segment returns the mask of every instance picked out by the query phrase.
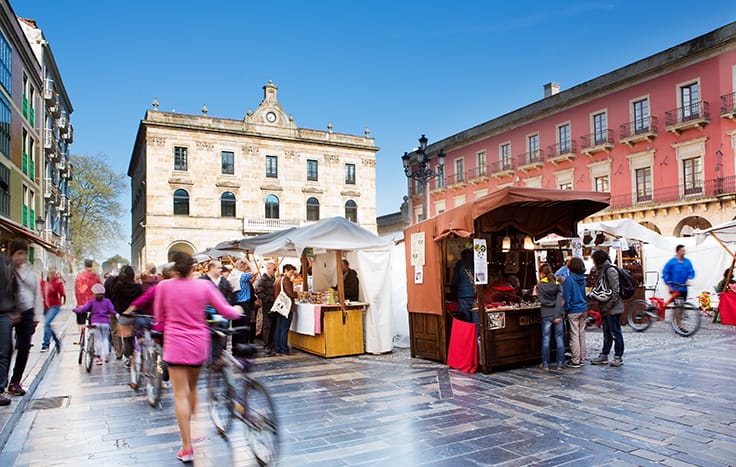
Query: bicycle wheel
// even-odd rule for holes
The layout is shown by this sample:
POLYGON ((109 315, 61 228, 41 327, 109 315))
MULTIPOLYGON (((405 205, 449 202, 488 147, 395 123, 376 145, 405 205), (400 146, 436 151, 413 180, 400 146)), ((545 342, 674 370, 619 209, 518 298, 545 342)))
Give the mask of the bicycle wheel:
POLYGON ((145 357, 144 353, 139 350, 134 350, 131 356, 130 367, 129 366, 130 374, 130 385, 134 390, 138 389, 140 383, 142 370, 144 367, 144 363, 143 361, 145 357))
POLYGON ((651 317, 647 314, 647 310, 652 306, 644 300, 639 299, 634 301, 631 303, 627 312, 627 321, 629 326, 636 332, 642 332, 648 329, 651 325, 651 317))
POLYGON ((86 333, 84 329, 84 327, 80 334, 79 345, 79 349, 78 364, 81 365, 82 363, 85 350, 85 337, 86 333))
POLYGON ((86 332, 90 334, 86 337, 85 356, 85 367, 87 372, 90 372, 92 367, 95 354, 94 349, 94 332, 89 332, 89 328, 86 332))
POLYGON ((146 388, 146 399, 150 406, 156 407, 160 400, 161 396, 162 379, 163 371, 161 354, 161 350, 158 344, 153 344, 150 348, 150 353, 147 359, 147 365, 144 371, 146 388))
POLYGON ((673 310, 673 314, 671 323, 674 331, 679 335, 687 337, 694 335, 698 330, 700 326, 700 310, 691 304, 689 303, 685 303, 681 306, 676 306, 673 310))
POLYGON ((225 435, 230 429, 232 422, 233 399, 234 391, 232 374, 230 368, 226 366, 219 368, 212 368, 216 364, 211 364, 208 369, 208 390, 209 410, 212 421, 218 431, 221 435, 225 435))
POLYGON ((247 429, 246 437, 248 438, 253 454, 260 465, 272 465, 277 462, 279 446, 278 426, 274 402, 267 390, 259 381, 247 377, 244 381, 244 397, 245 411, 242 419, 247 429))

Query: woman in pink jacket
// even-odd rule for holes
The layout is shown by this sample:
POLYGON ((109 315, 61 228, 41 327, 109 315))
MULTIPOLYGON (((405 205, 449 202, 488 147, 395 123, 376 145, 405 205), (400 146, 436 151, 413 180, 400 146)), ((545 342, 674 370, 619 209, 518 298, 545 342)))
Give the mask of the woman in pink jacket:
POLYGON ((224 317, 233 320, 241 317, 242 310, 230 306, 222 295, 211 282, 193 279, 191 275, 194 261, 190 255, 178 251, 174 256, 174 268, 180 277, 161 281, 156 287, 154 302, 154 321, 163 327, 164 337, 163 355, 168 366, 175 399, 175 410, 183 446, 177 454, 177 458, 185 463, 195 459, 191 442, 191 417, 195 413, 197 398, 196 387, 201 367, 210 357, 210 331, 205 319, 205 311, 209 305, 224 317))

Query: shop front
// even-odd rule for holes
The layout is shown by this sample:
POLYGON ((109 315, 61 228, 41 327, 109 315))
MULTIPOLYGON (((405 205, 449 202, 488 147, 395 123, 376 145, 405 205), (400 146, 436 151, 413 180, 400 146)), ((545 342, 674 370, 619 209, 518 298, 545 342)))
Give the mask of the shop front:
POLYGON ((457 301, 452 287, 453 271, 464 250, 470 249, 474 254, 475 312, 479 323, 479 366, 482 371, 489 372, 497 368, 538 360, 541 349, 541 310, 532 292, 537 280, 537 267, 532 241, 551 233, 567 237, 577 236, 577 222, 607 206, 611 195, 604 193, 508 187, 414 225, 405 230, 409 323, 412 356, 446 362, 457 301))

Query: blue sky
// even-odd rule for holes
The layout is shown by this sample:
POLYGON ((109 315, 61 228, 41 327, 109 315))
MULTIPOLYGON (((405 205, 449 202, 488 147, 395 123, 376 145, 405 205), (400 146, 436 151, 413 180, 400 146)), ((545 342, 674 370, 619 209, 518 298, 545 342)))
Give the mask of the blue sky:
MULTIPOLYGON (((198 114, 205 103, 211 116, 241 119, 249 108, 256 109, 262 98, 262 86, 271 79, 279 88, 280 103, 301 128, 324 129, 332 121, 335 131, 361 135, 367 126, 381 149, 377 155, 377 214, 397 212, 407 188, 399 156, 417 146, 417 138, 424 133, 431 143, 543 98, 543 84, 554 80, 563 90, 722 26, 736 20, 736 1, 597 1, 539 2, 461 1, 221 1, 217 2, 129 0, 125 2, 11 0, 16 15, 35 19, 51 45, 74 107, 75 140, 71 152, 106 157, 115 171, 126 172, 138 124, 156 96, 162 110, 198 114)), ((117 253, 129 258, 129 192, 123 194, 125 238, 111 245, 102 259, 117 253)))

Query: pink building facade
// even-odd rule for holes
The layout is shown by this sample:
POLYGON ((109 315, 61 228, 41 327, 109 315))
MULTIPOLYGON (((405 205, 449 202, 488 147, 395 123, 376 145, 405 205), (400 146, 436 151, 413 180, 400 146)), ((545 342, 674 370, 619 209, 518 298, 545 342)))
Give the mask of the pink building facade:
POLYGON ((544 99, 436 142, 427 148, 431 168, 437 169, 437 155, 441 149, 447 155, 441 176, 430 180, 426 191, 412 179, 409 183, 412 223, 422 218, 422 196, 426 196, 428 216, 435 215, 509 185, 612 192, 611 207, 586 220, 593 221, 630 218, 664 235, 687 236, 696 228, 705 228, 736 218, 736 22, 719 29, 564 91, 554 83, 546 84, 544 99))

